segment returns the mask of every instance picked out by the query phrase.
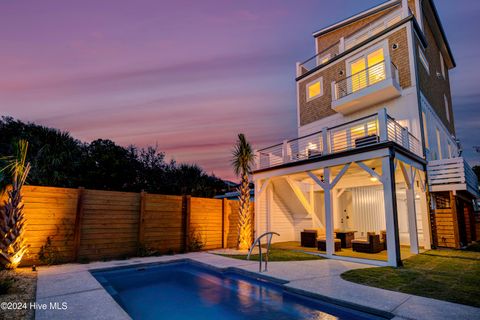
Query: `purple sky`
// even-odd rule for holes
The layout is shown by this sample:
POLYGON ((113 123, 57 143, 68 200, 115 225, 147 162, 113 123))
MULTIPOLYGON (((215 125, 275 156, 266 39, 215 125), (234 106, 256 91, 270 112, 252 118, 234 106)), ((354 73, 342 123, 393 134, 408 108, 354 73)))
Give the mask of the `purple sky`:
MULTIPOLYGON (((104 1, 92 0, 73 1, 29 0, 0 1, 0 37, 2 45, 0 52, 0 114, 70 131, 74 137, 87 141, 99 138, 109 138, 123 145, 134 144, 141 146, 158 144, 159 148, 178 161, 194 162, 223 178, 233 178, 229 165, 230 150, 238 132, 244 132, 256 148, 279 142, 296 134, 294 64, 314 54, 313 31, 382 2, 378 0, 257 1, 205 0, 201 1, 117 0, 104 1)), ((436 0, 437 5, 457 63, 451 74, 457 134, 462 140, 467 158, 473 163, 479 163, 480 155, 473 153, 472 146, 480 143, 480 115, 477 110, 480 100, 478 89, 480 64, 479 59, 480 44, 477 40, 480 27, 480 2, 463 0, 461 6, 450 0, 436 0)))

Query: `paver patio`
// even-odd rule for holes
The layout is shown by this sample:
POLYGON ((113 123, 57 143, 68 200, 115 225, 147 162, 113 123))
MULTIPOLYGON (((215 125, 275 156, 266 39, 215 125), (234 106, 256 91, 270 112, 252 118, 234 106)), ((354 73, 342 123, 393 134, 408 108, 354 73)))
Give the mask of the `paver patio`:
MULTIPOLYGON (((374 311, 397 320, 404 319, 466 319, 480 319, 480 309, 472 307, 365 286, 349 282, 340 278, 340 274, 348 270, 368 267, 372 266, 363 264, 327 259, 322 260, 279 262, 270 262, 268 272, 261 275, 289 281, 285 286, 289 290, 295 291, 314 296, 323 300, 346 306, 354 307, 367 311, 374 311)), ((182 259, 188 259, 219 268, 237 268, 253 274, 258 274, 258 262, 240 260, 207 253, 191 253, 182 255, 141 258, 135 258, 128 260, 90 263, 91 264, 69 264, 57 266, 39 268, 37 291, 37 302, 41 303, 58 302, 67 302, 69 308, 65 310, 36 310, 36 319, 63 319, 67 318, 84 319, 129 319, 128 315, 90 274, 89 270, 149 263, 172 261, 182 259)))

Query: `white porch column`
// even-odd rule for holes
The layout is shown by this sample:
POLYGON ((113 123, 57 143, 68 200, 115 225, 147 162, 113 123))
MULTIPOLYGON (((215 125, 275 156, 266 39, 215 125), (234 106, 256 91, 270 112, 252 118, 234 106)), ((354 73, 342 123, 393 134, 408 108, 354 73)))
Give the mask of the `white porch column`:
POLYGON ((432 238, 431 233, 431 228, 430 209, 428 201, 428 196, 427 198, 428 192, 426 182, 426 172, 418 170, 417 173, 417 178, 419 179, 421 188, 420 201, 420 205, 422 213, 422 224, 423 234, 424 244, 423 242, 424 249, 429 250, 431 249, 432 238))
POLYGON ((378 111, 378 124, 379 128, 378 129, 379 133, 380 141, 383 142, 388 140, 388 127, 387 129, 388 123, 388 119, 387 112, 385 108, 383 108, 378 111))
POLYGON ((387 242, 388 264, 395 267, 402 265, 400 253, 400 248, 398 228, 398 217, 397 212, 395 188, 394 166, 392 157, 390 156, 382 158, 382 180, 384 192, 384 205, 386 222, 387 242))
POLYGON ((333 225, 332 194, 330 183, 331 183, 330 176, 330 168, 324 168, 324 179, 326 186, 324 189, 325 214, 326 241, 326 250, 327 256, 333 256, 334 252, 333 225))
POLYGON ((272 217, 271 213, 273 206, 273 188, 271 184, 269 184, 266 188, 267 209, 266 216, 266 231, 271 231, 272 221, 271 217, 272 217))
POLYGON ((261 201, 260 198, 259 194, 260 186, 260 181, 258 180, 253 180, 255 192, 254 193, 254 200, 255 198, 254 205, 254 239, 256 239, 258 235, 259 225, 258 213, 260 207, 259 202, 261 201))
POLYGON ((407 207, 408 219, 408 223, 410 243, 410 252, 414 254, 419 254, 418 245, 418 236, 416 216, 415 195, 414 184, 407 186, 406 193, 407 207))

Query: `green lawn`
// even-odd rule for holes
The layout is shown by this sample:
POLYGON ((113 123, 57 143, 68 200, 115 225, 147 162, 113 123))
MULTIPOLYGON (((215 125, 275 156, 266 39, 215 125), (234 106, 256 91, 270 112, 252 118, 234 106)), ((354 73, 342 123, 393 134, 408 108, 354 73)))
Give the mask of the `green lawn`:
MULTIPOLYGON (((315 260, 319 260, 324 258, 318 256, 295 251, 270 248, 269 255, 269 261, 292 261, 315 260)), ((222 256, 229 257, 237 259, 246 260, 247 255, 228 255, 222 254, 222 256)), ((251 260, 258 261, 260 256, 258 255, 251 255, 251 260)))
POLYGON ((425 253, 414 256, 404 261, 404 266, 399 268, 385 267, 350 270, 341 275, 343 279, 353 282, 375 287, 443 300, 480 307, 480 252, 452 250, 430 250, 425 253))

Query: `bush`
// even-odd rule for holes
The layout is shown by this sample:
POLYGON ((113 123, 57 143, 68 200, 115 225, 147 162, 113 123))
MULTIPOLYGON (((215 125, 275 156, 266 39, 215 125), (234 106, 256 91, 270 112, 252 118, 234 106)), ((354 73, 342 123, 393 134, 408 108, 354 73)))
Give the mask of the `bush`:
POLYGON ((45 245, 43 245, 40 249, 38 256, 40 261, 44 264, 49 265, 60 264, 64 262, 64 258, 62 254, 60 253, 56 247, 52 245, 52 237, 48 236, 45 245))
POLYGON ((190 231, 189 236, 188 251, 194 252, 197 251, 201 251, 205 245, 205 242, 203 238, 201 233, 196 230, 195 228, 191 228, 190 231))

